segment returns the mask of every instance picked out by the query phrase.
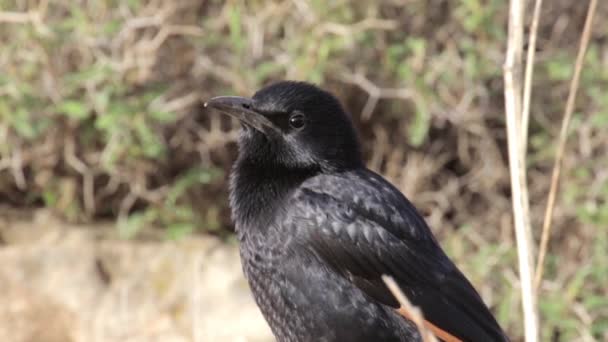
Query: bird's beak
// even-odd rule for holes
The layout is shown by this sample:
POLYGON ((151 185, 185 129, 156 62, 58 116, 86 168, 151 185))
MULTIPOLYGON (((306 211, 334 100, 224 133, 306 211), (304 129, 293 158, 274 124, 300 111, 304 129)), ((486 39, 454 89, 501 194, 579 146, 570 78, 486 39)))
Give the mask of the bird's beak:
POLYGON ((213 108, 225 114, 229 115, 238 119, 242 122, 267 135, 274 134, 279 134, 281 131, 277 126, 263 115, 251 109, 252 100, 248 98, 233 96, 219 96, 211 99, 204 103, 204 107, 213 108))

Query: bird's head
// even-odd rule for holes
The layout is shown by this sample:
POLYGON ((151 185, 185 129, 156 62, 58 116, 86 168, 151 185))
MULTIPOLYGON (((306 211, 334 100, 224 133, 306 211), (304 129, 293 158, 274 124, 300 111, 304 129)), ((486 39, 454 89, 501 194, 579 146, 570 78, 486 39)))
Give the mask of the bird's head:
POLYGON ((239 157, 251 162, 294 169, 340 170, 357 167, 362 164, 358 139, 349 114, 345 112, 340 103, 333 95, 309 83, 290 81, 281 81, 262 88, 250 98, 223 96, 213 98, 204 105, 241 120, 243 128, 239 140, 239 157))

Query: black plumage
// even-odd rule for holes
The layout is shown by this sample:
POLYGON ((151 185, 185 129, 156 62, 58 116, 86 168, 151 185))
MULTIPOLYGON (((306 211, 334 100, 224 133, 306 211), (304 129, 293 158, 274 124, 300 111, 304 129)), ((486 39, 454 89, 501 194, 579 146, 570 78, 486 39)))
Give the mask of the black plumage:
POLYGON ((443 252, 423 219, 409 201, 390 183, 365 167, 361 157, 359 141, 351 119, 334 96, 308 83, 283 81, 261 89, 250 99, 235 97, 217 97, 205 104, 238 118, 244 123, 239 142, 239 154, 231 175, 230 203, 240 245, 243 268, 257 303, 279 341, 418 341, 420 336, 414 325, 397 312, 399 305, 380 278, 384 274, 392 276, 412 302, 422 309, 426 320, 455 341, 504 341, 508 340, 474 288, 443 252))

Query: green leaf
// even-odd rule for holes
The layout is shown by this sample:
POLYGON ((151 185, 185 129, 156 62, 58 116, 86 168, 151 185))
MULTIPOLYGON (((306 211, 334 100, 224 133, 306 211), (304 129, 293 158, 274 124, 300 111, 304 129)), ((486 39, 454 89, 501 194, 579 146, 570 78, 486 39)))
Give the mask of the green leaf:
POLYGON ((16 111, 12 121, 12 126, 19 135, 27 139, 32 139, 36 137, 37 133, 30 117, 29 113, 23 108, 16 109, 16 111))
POLYGON ((194 224, 188 223, 175 223, 168 226, 166 232, 166 237, 171 240, 178 240, 194 232, 195 228, 194 224))
POLYGON ((220 172, 214 169, 208 169, 194 168, 185 173, 185 174, 176 181, 170 191, 169 191, 165 200, 165 205, 170 207, 174 207, 176 205, 177 201, 186 191, 186 190, 195 185, 206 184, 212 181, 216 177, 220 175, 220 172))
POLYGON ((42 194, 43 200, 45 204, 45 206, 49 207, 53 207, 57 201, 58 197, 57 193, 54 188, 53 190, 46 189, 42 194))
POLYGON ((420 105, 416 108, 415 115, 413 121, 408 128, 408 138, 410 143, 415 146, 419 146, 423 143, 427 136, 430 126, 431 120, 431 116, 425 106, 420 105))
POLYGON ((158 218, 157 212, 151 209, 150 209, 143 212, 131 214, 125 219, 118 221, 117 226, 118 232, 120 237, 125 239, 129 239, 135 237, 140 230, 151 223, 158 218))
POLYGON ((242 19, 240 11, 240 7, 235 6, 231 6, 228 11, 229 22, 230 34, 230 40, 236 52, 240 55, 243 50, 245 44, 243 38, 241 29, 242 19))
POLYGON ((75 119, 81 120, 87 118, 89 115, 90 111, 84 103, 72 100, 66 100, 62 102, 58 105, 59 113, 75 119))

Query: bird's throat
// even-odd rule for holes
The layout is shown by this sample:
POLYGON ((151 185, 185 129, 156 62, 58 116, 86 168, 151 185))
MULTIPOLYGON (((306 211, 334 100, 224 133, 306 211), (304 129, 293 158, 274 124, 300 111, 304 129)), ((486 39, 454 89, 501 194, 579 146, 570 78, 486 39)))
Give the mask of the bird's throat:
POLYGON ((270 163, 260 163, 258 159, 254 161, 246 158, 239 158, 235 164, 230 179, 230 204, 232 215, 237 231, 243 229, 255 229, 262 230, 273 222, 278 210, 283 207, 292 191, 302 182, 315 174, 317 170, 297 169, 287 169, 283 166, 270 163))

